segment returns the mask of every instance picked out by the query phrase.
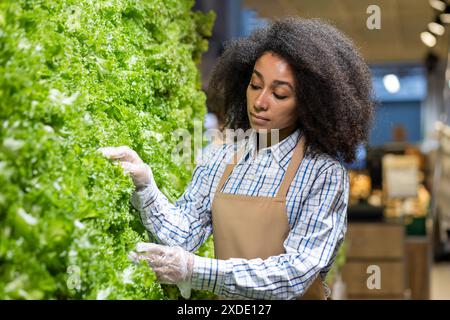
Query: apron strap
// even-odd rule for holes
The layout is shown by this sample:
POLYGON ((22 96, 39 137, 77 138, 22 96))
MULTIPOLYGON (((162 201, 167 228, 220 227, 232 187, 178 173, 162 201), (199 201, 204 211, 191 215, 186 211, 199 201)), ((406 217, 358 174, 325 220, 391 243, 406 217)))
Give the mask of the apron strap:
MULTIPOLYGON (((303 158, 304 154, 304 137, 302 136, 295 147, 293 155, 291 159, 283 180, 281 185, 277 193, 276 197, 284 197, 286 196, 291 183, 294 177, 303 158)), ((227 164, 224 172, 216 190, 220 193, 225 183, 238 161, 241 157, 245 150, 245 145, 243 145, 238 151, 234 153, 231 162, 227 164)))
POLYGON ((230 163, 227 164, 224 172, 216 190, 220 193, 225 183, 235 166, 245 150, 245 144, 236 152, 234 152, 233 156, 230 162, 230 163))
POLYGON ((288 190, 303 159, 304 155, 304 148, 305 140, 303 135, 298 142, 295 148, 284 177, 281 185, 277 193, 276 197, 283 197, 287 196, 288 190))

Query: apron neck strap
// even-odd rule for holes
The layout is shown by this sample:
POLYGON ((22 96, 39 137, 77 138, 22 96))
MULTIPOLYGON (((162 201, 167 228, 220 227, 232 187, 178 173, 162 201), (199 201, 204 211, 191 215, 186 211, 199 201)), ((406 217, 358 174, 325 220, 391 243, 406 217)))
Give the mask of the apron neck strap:
POLYGON ((295 148, 284 177, 282 181, 281 185, 277 193, 277 197, 283 197, 287 196, 288 190, 303 159, 304 155, 304 148, 305 140, 303 135, 298 142, 295 148))
MULTIPOLYGON (((296 146, 283 180, 281 185, 277 193, 277 197, 284 197, 286 196, 291 183, 304 156, 304 137, 302 136, 298 142, 296 146)), ((245 144, 236 152, 234 152, 231 162, 227 164, 223 175, 221 179, 218 184, 217 191, 221 192, 222 189, 225 183, 238 161, 241 157, 245 150, 245 144)))
POLYGON ((225 183, 238 161, 241 157, 245 150, 245 145, 244 145, 236 152, 234 152, 231 162, 227 164, 223 175, 222 176, 221 180, 219 182, 217 189, 220 193, 225 183))

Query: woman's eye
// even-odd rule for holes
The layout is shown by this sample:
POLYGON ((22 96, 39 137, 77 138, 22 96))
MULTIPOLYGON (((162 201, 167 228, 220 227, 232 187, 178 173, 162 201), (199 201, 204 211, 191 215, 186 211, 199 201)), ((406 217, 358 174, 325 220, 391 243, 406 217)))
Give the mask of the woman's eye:
POLYGON ((288 97, 286 96, 281 96, 274 93, 274 95, 277 99, 282 100, 288 97))
MULTIPOLYGON (((281 96, 275 93, 273 93, 276 99, 277 98, 279 100, 283 100, 287 98, 287 96, 281 96)), ((250 86, 252 90, 256 90, 260 89, 260 87, 256 85, 255 85, 252 83, 250 83, 250 86)))

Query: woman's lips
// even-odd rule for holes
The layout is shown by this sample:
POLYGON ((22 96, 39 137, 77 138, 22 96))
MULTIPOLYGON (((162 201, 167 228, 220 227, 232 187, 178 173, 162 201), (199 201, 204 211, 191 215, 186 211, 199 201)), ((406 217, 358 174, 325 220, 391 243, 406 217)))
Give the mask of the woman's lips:
POLYGON ((254 115, 256 114, 250 113, 253 121, 255 123, 261 125, 267 124, 270 120, 266 118, 258 116, 254 115))

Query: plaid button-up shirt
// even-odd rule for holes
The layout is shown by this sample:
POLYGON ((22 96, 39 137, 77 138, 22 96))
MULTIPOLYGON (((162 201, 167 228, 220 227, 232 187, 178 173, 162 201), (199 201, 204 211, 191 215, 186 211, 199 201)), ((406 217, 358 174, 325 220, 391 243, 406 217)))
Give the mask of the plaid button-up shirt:
MULTIPOLYGON (((324 280, 342 243, 347 227, 346 213, 349 193, 349 181, 347 171, 341 162, 325 154, 312 154, 305 152, 304 158, 291 184, 286 199, 286 210, 290 228, 290 232, 284 243, 286 253, 264 259, 236 259, 221 260, 195 256, 192 283, 193 289, 208 290, 226 298, 249 299, 292 299, 304 293, 309 285, 319 276, 324 280)), ((256 132, 251 132, 250 136, 240 142, 229 144, 211 144, 205 148, 202 162, 196 166, 191 180, 184 193, 174 204, 170 203, 164 194, 154 185, 132 195, 132 203, 140 212, 142 222, 155 241, 170 246, 180 246, 191 252, 196 251, 212 233, 211 207, 215 192, 226 166, 237 149, 244 145, 245 151, 223 187, 222 192, 242 195, 275 197, 301 133, 299 129, 282 141, 270 147, 257 150, 256 132)))

